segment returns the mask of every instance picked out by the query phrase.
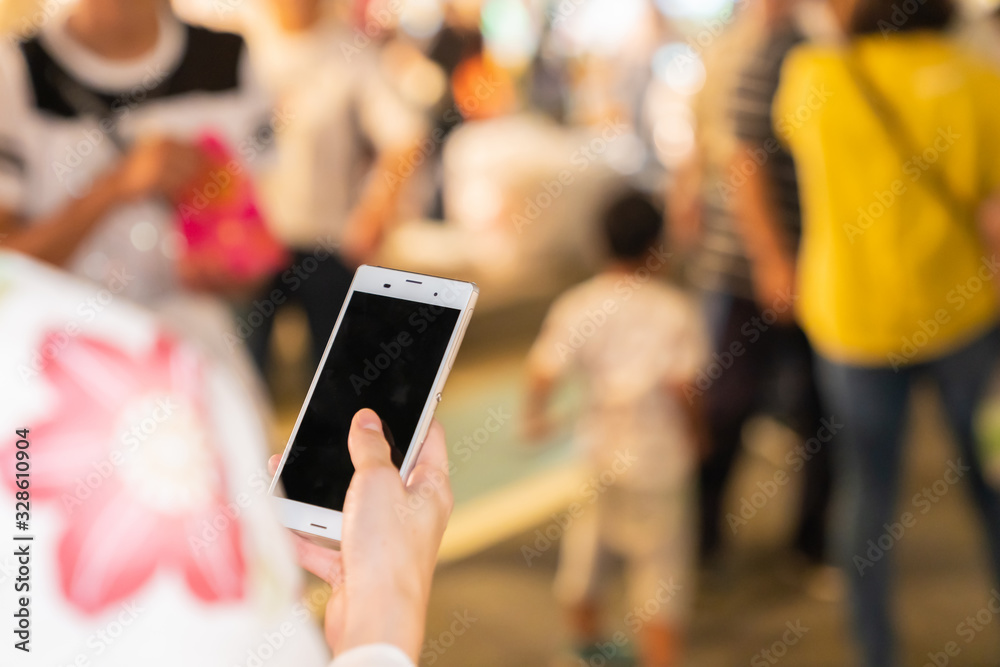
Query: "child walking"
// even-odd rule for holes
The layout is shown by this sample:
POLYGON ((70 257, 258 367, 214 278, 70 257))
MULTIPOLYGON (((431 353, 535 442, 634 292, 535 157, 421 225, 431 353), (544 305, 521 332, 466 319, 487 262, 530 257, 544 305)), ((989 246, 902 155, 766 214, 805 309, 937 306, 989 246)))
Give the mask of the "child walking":
POLYGON ((602 225, 610 261, 603 272, 557 298, 530 353, 526 429, 530 438, 541 438, 548 430, 547 406, 558 381, 577 370, 586 385, 586 404, 577 425, 575 439, 591 470, 563 535, 555 594, 567 610, 578 645, 574 665, 630 665, 633 640, 638 646, 639 664, 645 667, 667 667, 678 664, 680 639, 693 587, 694 527, 692 493, 700 430, 693 392, 684 392, 702 364, 707 346, 698 310, 680 290, 660 280, 656 274, 665 268, 662 215, 643 194, 631 190, 614 201, 605 214, 602 225), (624 560, 628 609, 610 638, 601 634, 599 597, 604 564, 613 555, 624 560))

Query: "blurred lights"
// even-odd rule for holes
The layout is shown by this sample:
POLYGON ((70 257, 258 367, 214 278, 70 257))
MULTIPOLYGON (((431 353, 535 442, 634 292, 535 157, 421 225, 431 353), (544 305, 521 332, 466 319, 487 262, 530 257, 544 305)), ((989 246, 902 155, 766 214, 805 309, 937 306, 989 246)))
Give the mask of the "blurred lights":
POLYGON ((611 168, 620 174, 630 176, 639 173, 645 164, 647 156, 647 148, 641 139, 632 132, 618 137, 608 144, 608 150, 605 157, 606 161, 611 168))
POLYGON ((166 236, 160 246, 160 250, 163 255, 169 259, 175 260, 180 258, 182 250, 185 244, 184 237, 177 231, 173 231, 166 236))
POLYGON ((420 106, 426 108, 435 104, 443 97, 447 84, 446 78, 442 70, 433 63, 425 60, 414 63, 401 74, 399 84, 404 97, 415 102, 420 106))
POLYGON ((458 212, 457 218, 466 226, 473 229, 483 230, 492 227, 500 218, 504 204, 504 199, 502 194, 496 186, 486 181, 471 182, 457 194, 456 205, 458 212))
POLYGON ((680 43, 670 43, 657 50, 653 57, 652 67, 654 75, 676 93, 688 96, 693 95, 700 91, 704 85, 706 77, 706 69, 698 54, 693 51, 688 45, 680 43))
POLYGON ((156 227, 151 223, 147 221, 143 221, 135 224, 130 231, 130 240, 133 246, 139 251, 144 252, 152 249, 158 244, 159 236, 156 227))
POLYGON ((679 19, 691 19, 695 20, 709 18, 721 15, 728 15, 732 10, 735 0, 656 0, 655 4, 661 13, 670 18, 679 19))
POLYGON ((409 35, 417 39, 423 39, 432 37, 439 31, 442 26, 444 18, 444 11, 441 0, 405 0, 401 8, 399 21, 401 29, 409 35))
POLYGON ((573 11, 567 11, 558 14, 559 20, 556 25, 559 30, 563 32, 571 53, 589 53, 611 55, 619 53, 640 28, 648 7, 646 0, 572 0, 573 11))
POLYGON ((658 156, 662 164, 668 167, 675 166, 681 162, 693 151, 695 143, 695 136, 693 120, 691 112, 687 105, 676 103, 663 109, 663 114, 655 124, 653 134, 658 156))
POLYGON ((501 66, 512 67, 524 66, 534 57, 539 45, 538 31, 525 5, 519 0, 487 0, 482 9, 481 18, 481 28, 485 44, 493 60, 501 66))

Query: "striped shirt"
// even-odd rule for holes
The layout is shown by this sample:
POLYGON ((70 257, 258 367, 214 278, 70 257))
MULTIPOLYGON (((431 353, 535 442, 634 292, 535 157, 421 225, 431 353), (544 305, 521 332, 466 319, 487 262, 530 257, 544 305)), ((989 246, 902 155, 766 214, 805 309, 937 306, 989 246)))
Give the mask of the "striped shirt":
POLYGON ((801 227, 801 219, 798 184, 793 158, 784 148, 775 131, 772 116, 772 105, 779 86, 782 66, 789 52, 804 40, 804 36, 794 23, 789 22, 773 31, 743 71, 732 99, 732 113, 736 137, 750 149, 745 156, 739 156, 737 163, 741 167, 745 161, 754 164, 763 163, 762 168, 769 180, 781 220, 792 241, 797 245, 801 227))
POLYGON ((703 226, 701 247, 688 268, 688 279, 699 289, 753 298, 751 270, 744 242, 736 223, 735 199, 739 188, 743 186, 747 175, 763 168, 773 187, 781 219, 793 243, 797 244, 801 225, 794 162, 775 135, 772 124, 772 102, 778 87, 782 63, 790 50, 804 39, 799 30, 789 23, 765 36, 727 94, 729 129, 739 141, 749 147, 746 156, 738 156, 733 164, 708 165, 703 182, 703 226))

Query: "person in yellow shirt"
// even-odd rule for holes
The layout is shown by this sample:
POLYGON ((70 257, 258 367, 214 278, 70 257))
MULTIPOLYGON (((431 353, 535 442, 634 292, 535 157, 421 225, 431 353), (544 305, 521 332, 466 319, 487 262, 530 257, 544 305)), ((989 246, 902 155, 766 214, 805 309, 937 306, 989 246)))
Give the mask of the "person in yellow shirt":
POLYGON ((903 425, 910 386, 918 375, 929 375, 937 384, 961 453, 941 472, 943 480, 969 482, 985 525, 995 571, 1000 575, 1000 495, 984 481, 972 435, 972 416, 1000 353, 994 278, 1000 269, 997 205, 986 205, 1000 190, 1000 74, 950 43, 944 31, 955 10, 950 0, 829 0, 849 39, 838 46, 800 46, 785 62, 771 122, 795 159, 800 185, 804 229, 796 258, 778 226, 759 225, 748 248, 756 268, 757 292, 766 298, 795 286, 797 317, 817 352, 821 390, 836 420, 845 425, 838 435, 838 489, 843 516, 835 544, 849 582, 853 624, 865 666, 893 667, 897 660, 889 588, 893 547, 931 505, 897 508, 903 425))

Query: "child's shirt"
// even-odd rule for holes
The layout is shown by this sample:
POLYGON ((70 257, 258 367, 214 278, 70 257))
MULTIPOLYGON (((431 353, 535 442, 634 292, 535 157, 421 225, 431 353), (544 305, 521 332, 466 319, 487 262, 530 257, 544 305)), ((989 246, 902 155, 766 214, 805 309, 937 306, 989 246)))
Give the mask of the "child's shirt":
POLYGON ((604 485, 610 482, 646 491, 667 490, 688 479, 695 461, 693 436, 679 387, 694 378, 706 353, 706 340, 698 310, 681 291, 648 277, 644 282, 640 273, 605 272, 571 289, 554 302, 530 354, 529 363, 533 371, 555 379, 574 369, 581 370, 587 385, 587 402, 577 426, 577 441, 604 485))

